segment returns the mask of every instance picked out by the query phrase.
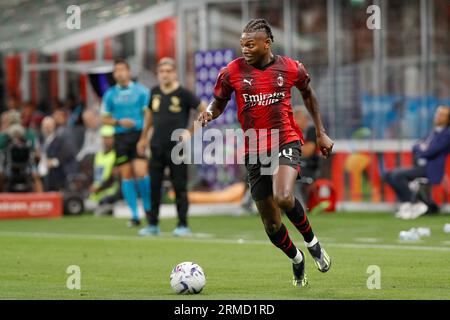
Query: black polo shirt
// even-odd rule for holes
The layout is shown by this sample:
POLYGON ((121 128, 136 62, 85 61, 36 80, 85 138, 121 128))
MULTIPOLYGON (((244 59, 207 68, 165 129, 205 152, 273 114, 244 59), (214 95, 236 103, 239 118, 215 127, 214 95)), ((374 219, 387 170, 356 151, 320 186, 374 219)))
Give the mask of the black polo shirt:
POLYGON ((172 146, 177 142, 171 141, 171 135, 174 130, 182 128, 187 129, 191 109, 197 109, 200 103, 200 99, 191 92, 181 86, 167 94, 163 93, 159 86, 158 86, 151 89, 151 97, 149 107, 153 115, 153 133, 150 147, 155 148, 159 147, 164 148, 172 146))

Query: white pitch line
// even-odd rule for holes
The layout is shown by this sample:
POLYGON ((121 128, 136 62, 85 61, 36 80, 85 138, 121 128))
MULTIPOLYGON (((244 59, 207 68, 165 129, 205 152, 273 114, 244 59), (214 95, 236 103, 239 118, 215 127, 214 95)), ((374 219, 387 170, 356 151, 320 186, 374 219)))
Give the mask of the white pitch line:
MULTIPOLYGON (((171 236, 171 233, 162 233, 161 236, 149 237, 111 235, 89 234, 65 233, 37 232, 22 232, 0 231, 0 237, 6 237, 10 236, 17 237, 40 238, 56 238, 60 239, 69 238, 73 238, 87 240, 104 240, 109 241, 134 240, 143 241, 141 240, 160 241, 179 241, 177 240, 190 241, 204 243, 233 244, 241 245, 244 244, 267 245, 271 245, 269 240, 254 240, 232 239, 206 238, 205 235, 211 235, 209 234, 199 233, 200 237, 193 236, 180 238, 171 236)), ((372 249, 395 250, 408 250, 431 251, 437 251, 450 252, 450 247, 428 246, 406 245, 382 244, 352 243, 339 243, 327 242, 325 246, 330 247, 352 249, 372 249)))
POLYGON ((379 242, 382 240, 379 238, 364 237, 362 238, 354 238, 355 243, 356 242, 369 243, 374 243, 379 242))

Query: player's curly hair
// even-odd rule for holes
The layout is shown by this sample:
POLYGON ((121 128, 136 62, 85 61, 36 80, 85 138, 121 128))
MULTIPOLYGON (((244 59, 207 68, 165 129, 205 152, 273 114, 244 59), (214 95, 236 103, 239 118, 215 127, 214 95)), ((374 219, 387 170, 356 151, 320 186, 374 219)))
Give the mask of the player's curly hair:
POLYGON ((271 28, 268 22, 264 19, 251 19, 247 24, 242 31, 247 33, 250 32, 264 31, 271 40, 271 42, 274 42, 274 39, 271 28))

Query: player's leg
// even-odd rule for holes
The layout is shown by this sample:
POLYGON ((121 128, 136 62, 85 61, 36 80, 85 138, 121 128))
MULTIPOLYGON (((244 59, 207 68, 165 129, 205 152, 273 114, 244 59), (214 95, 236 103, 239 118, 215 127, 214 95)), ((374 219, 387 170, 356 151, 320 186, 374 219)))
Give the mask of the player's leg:
POLYGON ((114 142, 114 148, 116 152, 116 165, 118 166, 121 179, 121 186, 122 194, 125 200, 131 211, 132 218, 127 225, 131 227, 139 225, 138 207, 137 198, 137 191, 136 184, 135 180, 133 176, 133 170, 129 153, 130 146, 126 134, 116 134, 114 142))
POLYGON ((141 197, 145 213, 149 213, 151 209, 151 190, 150 188, 151 184, 150 177, 148 173, 148 163, 147 159, 140 158, 136 158, 133 162, 133 169, 135 178, 137 182, 137 186, 141 197))
POLYGON ((146 213, 150 212, 151 208, 151 202, 150 198, 151 196, 150 181, 150 177, 148 174, 148 161, 145 156, 139 155, 136 148, 138 142, 140 138, 141 132, 138 131, 130 133, 130 146, 133 148, 130 148, 129 155, 132 160, 133 170, 135 179, 137 183, 137 187, 142 200, 143 206, 146 213))
POLYGON ((176 197, 176 204, 178 216, 178 223, 176 228, 173 232, 173 235, 178 236, 183 236, 192 233, 188 227, 187 217, 189 202, 188 204, 187 187, 187 166, 185 163, 175 164, 171 161, 169 161, 170 171, 170 176, 172 184, 173 185, 176 197))
POLYGON ((274 199, 277 204, 286 214, 289 219, 299 231, 302 235, 305 241, 309 243, 313 240, 314 234, 301 204, 294 196, 294 190, 296 181, 298 174, 297 170, 287 165, 280 165, 277 172, 273 175, 273 193, 274 199))
POLYGON ((259 212, 267 235, 272 243, 278 248, 282 250, 293 262, 294 279, 293 284, 296 286, 307 286, 307 280, 305 272, 305 267, 304 254, 294 245, 289 236, 287 229, 281 220, 280 210, 273 198, 272 179, 271 175, 262 175, 260 163, 250 164, 246 157, 246 167, 248 171, 248 178, 251 194, 259 212))
POLYGON ((285 213, 291 222, 303 236, 306 245, 315 262, 316 265, 321 272, 325 272, 329 270, 331 264, 331 260, 325 250, 321 246, 311 227, 305 211, 299 201, 293 194, 296 180, 299 172, 291 166, 282 164, 284 161, 280 157, 280 164, 278 170, 273 177, 273 193, 275 202, 285 213))
POLYGON ((284 252, 293 262, 293 270, 294 274, 293 285, 302 287, 307 285, 307 279, 305 271, 305 264, 304 255, 294 244, 290 238, 286 226, 282 223, 281 218, 280 209, 272 196, 271 195, 264 199, 256 201, 256 205, 261 217, 266 233, 273 244, 284 252))
POLYGON ((138 234, 142 236, 153 235, 157 235, 161 232, 158 225, 159 221, 159 210, 160 206, 161 194, 162 183, 164 176, 164 170, 166 166, 166 162, 163 154, 160 149, 152 148, 149 171, 151 178, 151 209, 146 215, 148 223, 147 227, 140 230, 138 234))
POLYGON ((137 190, 135 180, 133 177, 133 171, 131 162, 127 162, 119 165, 119 171, 121 178, 121 188, 123 196, 125 200, 131 211, 132 217, 128 224, 129 227, 137 226, 140 222, 138 212, 137 194, 137 190))

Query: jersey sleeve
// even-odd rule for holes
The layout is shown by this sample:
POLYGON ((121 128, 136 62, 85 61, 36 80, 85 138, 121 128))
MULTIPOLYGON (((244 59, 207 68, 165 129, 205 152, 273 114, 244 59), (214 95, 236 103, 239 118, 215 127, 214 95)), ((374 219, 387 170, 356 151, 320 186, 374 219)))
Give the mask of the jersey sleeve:
POLYGON ((302 90, 306 88, 310 81, 310 77, 308 72, 305 67, 301 62, 297 61, 296 62, 298 71, 297 72, 297 76, 294 82, 294 85, 300 90, 302 90))
POLYGON ((230 75, 227 67, 225 67, 221 69, 217 78, 213 93, 215 98, 219 99, 220 100, 230 100, 234 89, 231 84, 229 80, 230 75))
POLYGON ((111 94, 109 90, 104 94, 104 95, 102 99, 101 110, 101 115, 105 116, 110 115, 112 115, 112 107, 111 94))

